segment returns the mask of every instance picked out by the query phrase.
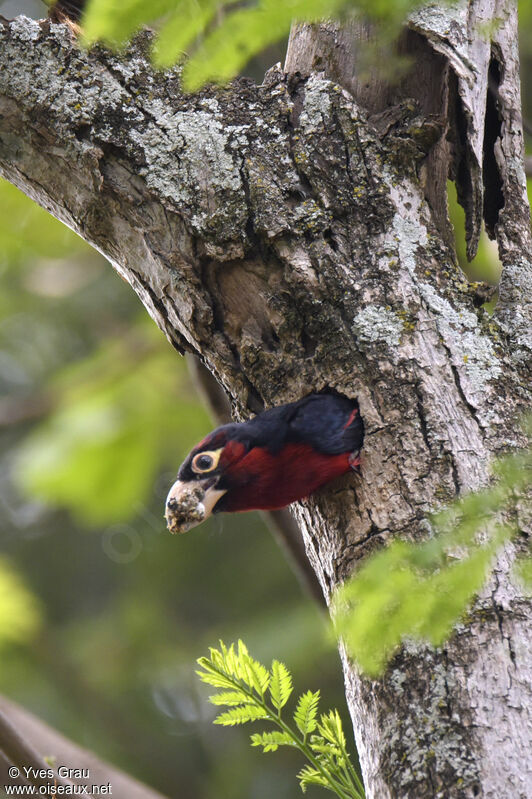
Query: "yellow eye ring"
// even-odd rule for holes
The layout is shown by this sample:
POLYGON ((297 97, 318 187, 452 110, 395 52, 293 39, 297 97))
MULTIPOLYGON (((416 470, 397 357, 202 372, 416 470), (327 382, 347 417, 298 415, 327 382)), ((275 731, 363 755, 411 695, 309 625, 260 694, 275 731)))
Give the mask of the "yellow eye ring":
POLYGON ((196 454, 192 460, 191 467, 194 472, 201 474, 210 472, 216 469, 222 449, 222 448, 215 451, 205 451, 196 454))

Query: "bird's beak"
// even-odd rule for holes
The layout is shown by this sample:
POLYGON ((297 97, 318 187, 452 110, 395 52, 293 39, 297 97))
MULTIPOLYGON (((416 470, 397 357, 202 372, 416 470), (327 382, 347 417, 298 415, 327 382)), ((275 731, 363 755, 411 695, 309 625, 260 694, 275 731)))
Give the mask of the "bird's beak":
POLYGON ((225 490, 217 490, 215 485, 208 485, 208 481, 183 481, 177 480, 171 487, 166 500, 165 516, 168 528, 171 533, 183 533, 198 525, 210 516, 217 501, 225 494, 225 490))

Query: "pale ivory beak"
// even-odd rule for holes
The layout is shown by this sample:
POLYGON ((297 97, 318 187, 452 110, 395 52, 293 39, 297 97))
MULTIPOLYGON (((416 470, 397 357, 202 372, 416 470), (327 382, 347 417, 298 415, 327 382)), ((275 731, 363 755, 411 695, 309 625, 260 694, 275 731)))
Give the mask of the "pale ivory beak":
POLYGON ((171 487, 166 500, 165 517, 170 533, 183 533, 198 525, 210 516, 216 503, 226 492, 222 490, 218 490, 213 486, 205 490, 204 486, 199 482, 192 481, 188 482, 177 480, 171 487))

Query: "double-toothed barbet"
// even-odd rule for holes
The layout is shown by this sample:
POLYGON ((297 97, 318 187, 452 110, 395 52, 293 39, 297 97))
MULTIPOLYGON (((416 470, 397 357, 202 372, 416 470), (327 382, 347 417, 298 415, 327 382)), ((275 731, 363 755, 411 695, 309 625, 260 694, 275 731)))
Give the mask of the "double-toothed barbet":
POLYGON ((363 441, 363 427, 357 401, 333 394, 311 394, 301 400, 270 409, 243 423, 230 423, 217 428, 193 448, 179 469, 178 478, 169 491, 166 504, 166 518, 171 532, 183 532, 198 524, 213 513, 239 511, 280 509, 297 500, 307 496, 338 476, 357 468, 360 462, 359 454, 363 441))

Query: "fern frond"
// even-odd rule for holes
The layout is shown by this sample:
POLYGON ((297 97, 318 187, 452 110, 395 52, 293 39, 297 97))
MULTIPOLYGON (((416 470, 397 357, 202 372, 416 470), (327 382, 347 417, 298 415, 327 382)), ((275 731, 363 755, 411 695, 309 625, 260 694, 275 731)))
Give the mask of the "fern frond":
POLYGON ((319 732, 327 741, 345 751, 346 743, 345 736, 343 730, 341 720, 337 710, 332 710, 327 714, 322 714, 318 728, 319 732))
POLYGON ((220 642, 220 652, 223 668, 226 673, 237 678, 241 676, 240 671, 239 656, 235 653, 234 643, 228 649, 222 640, 220 642))
POLYGON ((272 732, 254 733, 251 737, 252 746, 263 746, 263 752, 276 751, 280 745, 297 746, 297 745, 291 735, 285 732, 273 731, 272 732))
POLYGON ((315 692, 309 690, 300 696, 294 716, 294 720, 299 730, 305 737, 316 729, 317 723, 316 718, 320 694, 319 690, 315 692))
POLYGON ((341 758, 342 754, 342 750, 337 746, 331 743, 327 742, 320 736, 318 736, 317 739, 309 744, 313 752, 327 755, 329 757, 337 758, 341 758))
MULTIPOLYGON (((222 651, 218 650, 211 646, 209 649, 211 663, 217 668, 223 671, 227 671, 222 651)), ((222 649, 223 651, 223 642, 220 642, 222 649)))
MULTIPOLYGON (((235 653, 235 657, 238 669, 242 669, 244 663, 246 663, 250 657, 247 647, 240 638, 238 641, 238 649, 235 653)), ((233 644, 230 648, 233 649, 233 644)), ((242 674, 239 675, 242 676, 242 674)))
POLYGON ((277 726, 276 730, 252 734, 250 743, 266 752, 275 751, 281 746, 291 746, 298 749, 307 759, 308 764, 298 775, 302 791, 305 792, 309 783, 319 785, 334 793, 341 799, 364 799, 364 787, 351 764, 345 748, 345 739, 338 711, 334 710, 317 718, 320 692, 307 691, 299 697, 294 716, 297 729, 288 725, 280 713, 293 692, 292 678, 289 670, 281 661, 273 660, 270 672, 259 662, 253 659, 242 641, 228 647, 220 640, 220 649, 210 649, 210 657, 197 660, 201 670, 197 672, 202 680, 218 688, 226 688, 209 697, 212 704, 229 708, 217 716, 213 723, 224 726, 234 726, 265 719, 277 726), (269 699, 264 696, 269 688, 269 699))
POLYGON ((203 671, 197 670, 196 673, 202 681, 217 688, 234 688, 234 681, 218 671, 210 662, 206 657, 198 659, 197 663, 205 670, 203 671))
POLYGON ((229 691, 211 695, 208 701, 215 705, 219 705, 234 706, 247 703, 249 701, 249 697, 242 691, 229 691))
POLYGON ((270 684, 269 689, 272 703, 278 711, 286 704, 292 692, 292 680, 290 672, 284 664, 276 660, 272 661, 270 684))
POLYGON ((225 726, 231 726, 240 725, 252 721, 269 717, 267 711, 259 705, 252 704, 234 708, 221 714, 215 718, 213 723, 225 726))
POLYGON ((256 690, 262 697, 269 685, 270 677, 269 672, 262 664, 255 660, 250 656, 246 646, 239 640, 238 644, 237 667, 240 678, 251 688, 256 690))

